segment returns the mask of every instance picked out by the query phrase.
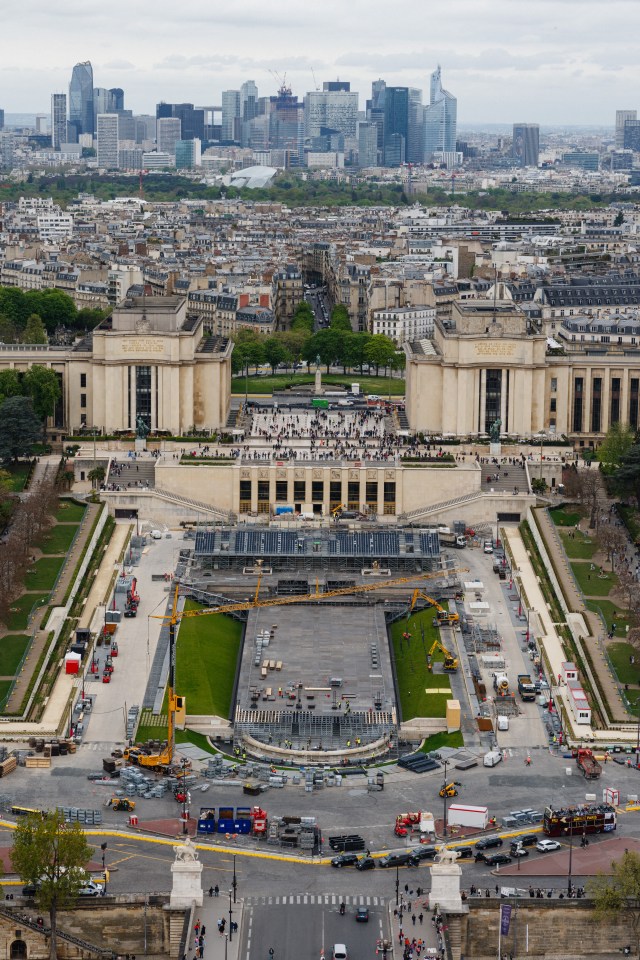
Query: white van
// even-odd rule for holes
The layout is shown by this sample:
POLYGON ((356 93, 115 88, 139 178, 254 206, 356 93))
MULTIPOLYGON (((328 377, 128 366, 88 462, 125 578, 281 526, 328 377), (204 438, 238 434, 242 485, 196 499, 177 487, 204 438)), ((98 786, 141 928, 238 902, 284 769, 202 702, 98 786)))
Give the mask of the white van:
POLYGON ((491 751, 484 755, 483 764, 486 767, 493 767, 502 761, 503 757, 501 751, 491 751))
POLYGON ((497 716, 497 729, 500 731, 509 731, 509 717, 502 715, 497 716))

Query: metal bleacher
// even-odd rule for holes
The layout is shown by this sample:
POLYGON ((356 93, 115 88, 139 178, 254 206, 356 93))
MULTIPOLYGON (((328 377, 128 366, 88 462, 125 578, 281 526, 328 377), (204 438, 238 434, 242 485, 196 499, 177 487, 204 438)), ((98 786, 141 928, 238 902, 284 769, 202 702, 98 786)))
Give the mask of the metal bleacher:
POLYGON ((389 735, 395 724, 393 713, 386 711, 357 711, 348 715, 318 714, 306 710, 286 711, 237 708, 235 716, 234 728, 237 736, 247 735, 279 747, 285 740, 292 741, 293 749, 304 749, 310 740, 313 748, 321 744, 324 750, 338 750, 344 748, 348 740, 354 741, 358 737, 364 744, 373 742, 389 735))

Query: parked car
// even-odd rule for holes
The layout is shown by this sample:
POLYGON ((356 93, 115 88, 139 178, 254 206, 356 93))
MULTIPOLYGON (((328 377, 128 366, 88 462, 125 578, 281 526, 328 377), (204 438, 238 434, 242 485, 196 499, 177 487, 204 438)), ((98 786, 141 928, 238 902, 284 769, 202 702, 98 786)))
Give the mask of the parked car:
POLYGON ((473 858, 474 854, 472 846, 456 847, 455 849, 458 855, 458 859, 469 859, 473 858))
POLYGON ((530 833, 532 834, 524 834, 517 837, 512 840, 512 845, 518 844, 524 847, 535 846, 539 839, 539 835, 530 833))
POLYGON ((362 871, 371 869, 375 868, 376 864, 374 859, 365 855, 364 857, 360 857, 355 865, 357 870, 362 871))
POLYGON ((438 851, 436 845, 426 845, 410 850, 411 858, 414 864, 416 864, 424 860, 430 860, 434 859, 438 851))
POLYGON ((98 884, 93 881, 89 880, 79 889, 78 894, 80 896, 85 896, 96 897, 104 894, 104 889, 102 885, 98 884))
POLYGON ((536 844, 536 848, 539 852, 543 853, 550 852, 556 850, 561 849, 561 845, 559 841, 548 839, 541 839, 536 844))
POLYGON ((497 866, 512 863, 512 857, 506 854, 495 854, 490 856, 485 856, 485 861, 487 865, 492 866, 497 866))
POLYGON ((398 866, 409 866, 413 865, 413 858, 411 853, 406 853, 388 854, 380 859, 379 864, 380 868, 386 868, 398 866))
POLYGON ((336 857, 332 858, 331 863, 332 867, 340 868, 346 866, 357 865, 359 858, 356 853, 344 853, 336 857))
POLYGON ((512 844, 510 850, 510 854, 512 857, 519 858, 528 856, 529 852, 526 848, 519 844, 512 844))
POLYGON ((476 850, 482 850, 497 847, 501 847, 503 844, 503 839, 498 836, 482 837, 475 845, 476 850))
POLYGON ((356 922, 368 922, 369 918, 369 912, 367 907, 362 906, 357 908, 356 917, 356 922))
POLYGON ((333 960, 348 960, 347 950, 345 945, 336 943, 333 947, 332 954, 333 960))

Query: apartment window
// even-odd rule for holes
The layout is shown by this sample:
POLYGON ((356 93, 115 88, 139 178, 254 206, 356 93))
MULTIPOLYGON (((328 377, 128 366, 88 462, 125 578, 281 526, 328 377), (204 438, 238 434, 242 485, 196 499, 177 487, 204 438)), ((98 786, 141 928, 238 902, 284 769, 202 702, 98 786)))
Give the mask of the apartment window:
POLYGON ((620 378, 611 378, 611 394, 610 417, 610 425, 614 423, 618 423, 620 419, 620 405, 621 383, 620 378))
POLYGON ((552 398, 550 401, 550 412, 552 413, 556 413, 557 409, 557 402, 556 398, 552 398))
POLYGON ((551 377, 550 388, 551 392, 553 393, 557 392, 557 378, 553 377, 552 379, 551 377))
POLYGON ((594 377, 592 384, 592 405, 591 428, 592 432, 601 432, 602 394, 602 377, 594 377))
POLYGON ((85 409, 87 405, 87 401, 86 394, 82 393, 80 396, 80 407, 85 409))
POLYGON ((82 388, 86 388, 87 384, 87 377, 86 373, 81 373, 80 376, 80 387, 82 388))

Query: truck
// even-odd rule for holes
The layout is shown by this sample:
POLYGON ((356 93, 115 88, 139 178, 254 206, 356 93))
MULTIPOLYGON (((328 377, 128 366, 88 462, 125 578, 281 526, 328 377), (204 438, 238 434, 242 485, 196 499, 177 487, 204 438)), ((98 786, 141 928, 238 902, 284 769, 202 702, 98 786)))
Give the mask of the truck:
POLYGON ((495 673, 493 679, 494 691, 500 695, 507 695, 509 688, 509 683, 507 675, 503 673, 495 673))
POLYGON ((574 836, 615 831, 617 822, 615 807, 606 803, 600 804, 582 804, 574 807, 554 809, 551 805, 545 808, 543 822, 543 831, 548 836, 574 836))
POLYGON ((518 690, 522 700, 531 702, 535 701, 536 695, 536 690, 535 685, 530 675, 526 674, 520 674, 517 678, 518 690))
POLYGON ((595 758, 591 749, 585 748, 581 748, 577 750, 576 760, 578 767, 582 772, 585 778, 589 780, 594 780, 600 778, 602 770, 600 763, 595 758))
POLYGON ((454 533, 448 529, 439 529, 438 534, 440 545, 457 549, 462 549, 467 547, 467 540, 466 536, 454 533))

